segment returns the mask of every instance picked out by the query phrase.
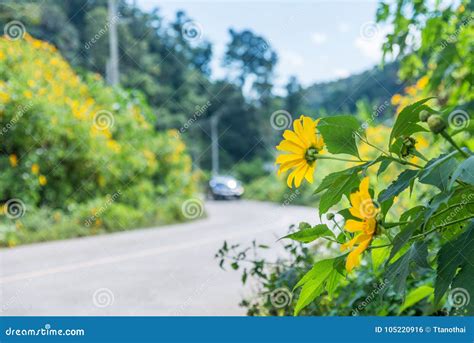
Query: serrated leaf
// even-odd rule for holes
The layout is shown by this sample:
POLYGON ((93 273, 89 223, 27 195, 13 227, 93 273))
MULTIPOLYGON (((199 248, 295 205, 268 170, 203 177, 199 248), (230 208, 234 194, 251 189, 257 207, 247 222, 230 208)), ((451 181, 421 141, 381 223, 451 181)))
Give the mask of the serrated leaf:
POLYGON ((412 268, 412 261, 417 266, 425 268, 428 268, 427 257, 428 253, 427 248, 427 242, 415 242, 408 250, 408 251, 394 262, 387 267, 387 271, 385 275, 387 279, 387 283, 393 285, 395 293, 403 294, 405 290, 406 279, 409 274, 412 268))
POLYGON ((357 166, 340 171, 331 173, 324 177, 322 181, 318 187, 314 192, 314 194, 317 194, 325 190, 334 186, 335 186, 342 176, 348 176, 358 172, 363 169, 363 165, 358 165, 360 166, 357 166))
POLYGON ((401 231, 397 234, 393 240, 393 246, 390 253, 389 260, 390 262, 401 249, 410 239, 416 231, 418 229, 420 229, 423 221, 423 217, 420 212, 417 217, 401 228, 401 231))
POLYGON ((334 237, 333 232, 324 224, 320 224, 313 227, 305 228, 298 231, 285 236, 280 239, 286 239, 284 238, 295 240, 300 242, 307 243, 311 242, 321 237, 334 237))
MULTIPOLYGON (((431 228, 437 226, 443 226, 441 233, 442 241, 447 241, 452 239, 465 230, 465 228, 470 218, 474 212, 474 186, 464 186, 447 193, 442 193, 434 198, 439 200, 439 205, 436 209, 436 211, 427 221, 426 227, 431 228), (445 197, 441 197, 442 194, 446 194, 445 197)), ((438 203, 433 201, 430 206, 436 206, 438 203)))
POLYGON ((426 98, 419 101, 404 108, 398 115, 391 132, 389 143, 391 145, 394 140, 402 136, 408 136, 416 132, 428 131, 419 125, 418 126, 419 118, 419 112, 423 109, 422 105, 434 97, 429 97, 431 98, 426 98))
POLYGON ((390 159, 385 159, 381 161, 379 168, 377 172, 377 176, 381 175, 382 173, 386 171, 386 170, 392 162, 392 160, 390 159))
POLYGON ((353 189, 358 187, 359 183, 359 178, 356 170, 353 170, 351 174, 347 175, 343 174, 334 180, 333 186, 331 187, 321 196, 319 204, 319 211, 320 215, 325 213, 334 205, 338 203, 341 199, 343 195, 349 196, 349 195, 353 189))
POLYGON ((453 281, 454 280, 460 278, 456 283, 457 287, 469 288, 472 290, 473 286, 462 282, 467 279, 466 273, 471 275, 474 274, 473 262, 474 260, 474 221, 471 221, 465 232, 455 239, 444 244, 439 251, 437 257, 437 274, 435 282, 435 296, 434 301, 437 305, 446 292, 453 281))
POLYGON ((318 124, 318 130, 322 135, 326 146, 329 152, 333 154, 347 154, 359 157, 356 141, 356 134, 360 129, 360 124, 354 116, 342 115, 344 116, 335 116, 322 118, 318 124))
POLYGON ((323 260, 315 263, 311 270, 307 272, 294 288, 302 287, 294 312, 295 317, 302 309, 308 305, 326 289, 328 292, 332 293, 337 285, 333 283, 340 279, 335 274, 341 274, 341 266, 343 266, 344 256, 340 256, 335 258, 323 260))
POLYGON ((470 156, 470 157, 463 161, 452 174, 452 177, 449 183, 448 188, 451 189, 456 179, 458 179, 463 182, 467 183, 471 185, 474 185, 474 156, 470 156))
POLYGON ((457 152, 452 152, 454 153, 440 155, 440 156, 429 161, 423 169, 419 171, 418 179, 420 183, 432 185, 438 187, 442 191, 448 190, 448 186, 451 177, 458 164, 454 156, 457 152))
POLYGON ((403 312, 403 311, 419 302, 425 298, 429 296, 434 293, 434 288, 426 285, 421 285, 423 286, 418 287, 407 294, 407 295, 404 302, 400 308, 399 310, 399 314, 403 312))
POLYGON ((401 173, 395 181, 386 189, 379 194, 378 200, 380 203, 385 201, 396 196, 406 189, 418 174, 418 171, 416 170, 407 169, 401 173))

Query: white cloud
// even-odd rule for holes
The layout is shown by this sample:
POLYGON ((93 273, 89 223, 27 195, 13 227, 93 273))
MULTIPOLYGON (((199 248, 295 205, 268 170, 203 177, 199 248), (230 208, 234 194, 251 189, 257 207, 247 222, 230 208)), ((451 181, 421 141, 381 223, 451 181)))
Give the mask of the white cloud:
POLYGON ((303 66, 304 62, 304 61, 303 57, 299 54, 293 51, 287 50, 285 50, 281 52, 281 63, 282 65, 286 65, 290 67, 299 67, 303 66))
POLYGON ((372 61, 379 62, 382 56, 382 46, 385 40, 385 37, 388 32, 388 27, 383 28, 379 25, 373 22, 368 22, 361 25, 359 34, 354 41, 354 46, 366 57, 372 60, 372 61))
POLYGON ((312 34, 311 38, 314 44, 319 45, 323 44, 327 39, 327 35, 323 33, 317 32, 316 32, 312 34))
POLYGON ((347 70, 342 68, 339 68, 334 70, 334 75, 338 78, 345 78, 349 76, 350 74, 351 73, 347 70))

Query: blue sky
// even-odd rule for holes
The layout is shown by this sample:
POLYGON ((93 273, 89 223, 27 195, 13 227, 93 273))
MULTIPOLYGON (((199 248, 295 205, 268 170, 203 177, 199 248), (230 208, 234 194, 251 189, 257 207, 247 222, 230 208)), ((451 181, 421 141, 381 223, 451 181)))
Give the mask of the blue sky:
POLYGON ((136 0, 139 6, 147 11, 157 6, 166 20, 173 20, 176 10, 183 9, 202 29, 202 37, 214 43, 214 59, 212 63, 213 77, 218 78, 225 76, 225 71, 221 66, 221 58, 229 38, 228 29, 233 28, 237 30, 250 29, 266 38, 279 55, 279 62, 276 69, 276 84, 280 87, 285 83, 290 75, 296 75, 304 85, 336 79, 360 72, 373 66, 380 61, 380 47, 385 29, 374 23, 377 1, 360 0, 332 1, 227 1, 223 0, 219 1, 172 1, 136 0))

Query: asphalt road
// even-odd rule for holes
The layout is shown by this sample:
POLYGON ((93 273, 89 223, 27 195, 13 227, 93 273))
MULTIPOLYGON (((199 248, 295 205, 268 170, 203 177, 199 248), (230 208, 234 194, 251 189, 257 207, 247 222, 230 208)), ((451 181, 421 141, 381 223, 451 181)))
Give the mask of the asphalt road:
POLYGON ((315 209, 296 206, 291 206, 249 201, 206 202, 207 217, 187 223, 77 239, 36 244, 0 250, 0 315, 220 315, 244 315, 246 311, 237 305, 247 290, 241 286, 240 273, 231 271, 222 271, 213 256, 225 240, 234 243, 246 243, 255 238, 261 243, 276 248, 269 251, 274 254, 280 254, 276 238, 285 233, 290 225, 303 220, 316 224, 317 216, 315 209))

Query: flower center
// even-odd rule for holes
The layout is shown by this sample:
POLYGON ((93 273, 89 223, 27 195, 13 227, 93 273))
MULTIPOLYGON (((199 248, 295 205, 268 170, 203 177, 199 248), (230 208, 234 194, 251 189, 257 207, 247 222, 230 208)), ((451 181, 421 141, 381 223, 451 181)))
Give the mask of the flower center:
POLYGON ((311 147, 307 149, 305 155, 305 160, 309 163, 310 163, 314 162, 317 158, 318 152, 319 154, 319 149, 318 149, 314 147, 311 147))

